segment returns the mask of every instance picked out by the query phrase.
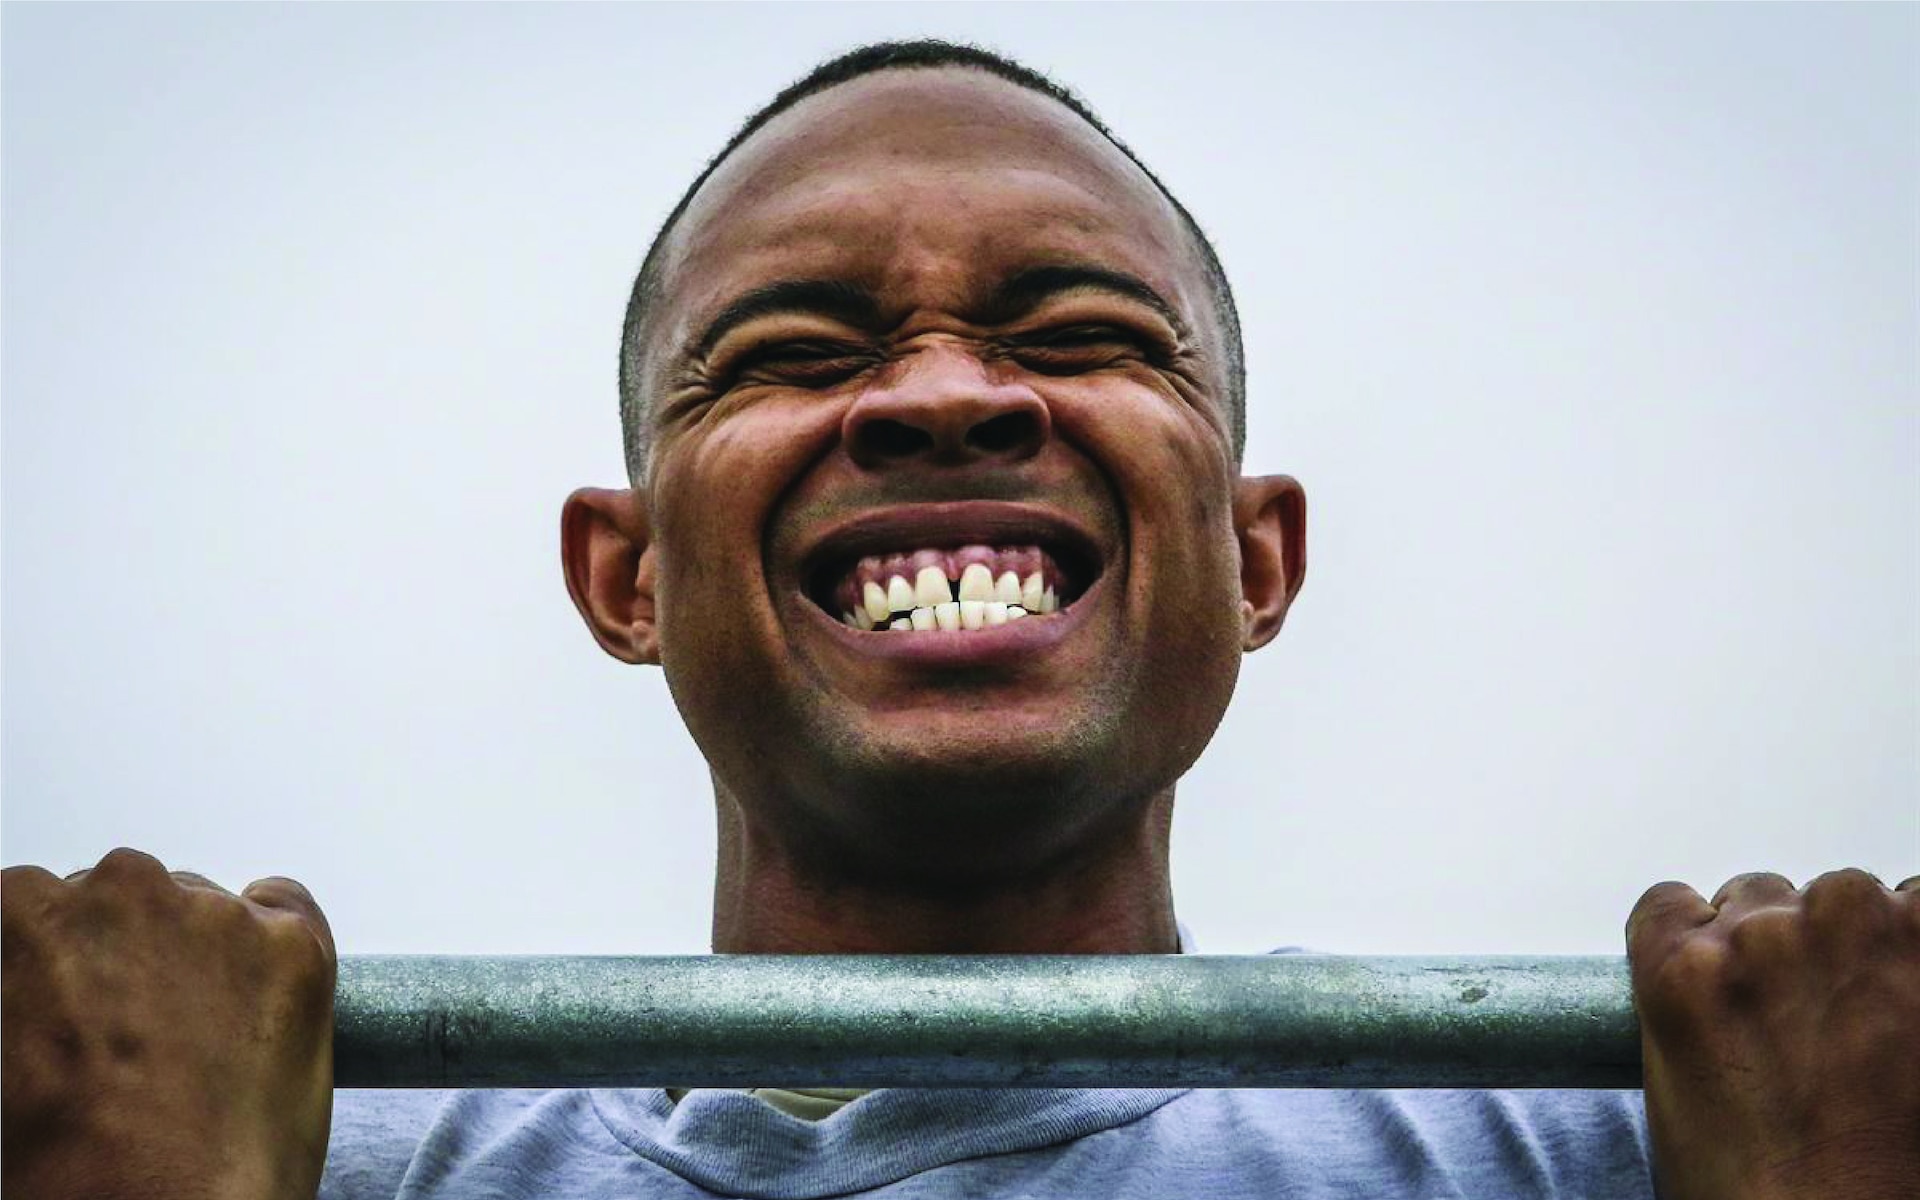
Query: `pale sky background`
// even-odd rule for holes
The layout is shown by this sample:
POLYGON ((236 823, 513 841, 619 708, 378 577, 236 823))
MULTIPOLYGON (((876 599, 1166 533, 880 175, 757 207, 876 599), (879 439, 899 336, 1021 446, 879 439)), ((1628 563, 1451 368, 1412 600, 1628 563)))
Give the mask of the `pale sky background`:
POLYGON ((270 872, 305 880, 328 911, 344 952, 704 952, 714 833, 705 771, 657 673, 602 656, 566 599, 556 550, 559 504, 574 485, 622 480, 615 389, 617 331, 632 271, 677 194, 741 119, 816 61, 866 39, 931 34, 981 41, 1055 74, 1088 98, 1214 235, 1240 299, 1251 371, 1250 470, 1296 473, 1310 494, 1309 583, 1279 642, 1249 661, 1229 720, 1181 792, 1174 861, 1179 914, 1209 952, 1254 952, 1289 943, 1354 953, 1619 953, 1625 915, 1648 884, 1677 877, 1708 894, 1737 871, 1920 873, 1920 7, 1858 7, 396 7, 8 5, 2 18, 4 673, 0 855, 69 872, 126 843, 235 887, 270 872))

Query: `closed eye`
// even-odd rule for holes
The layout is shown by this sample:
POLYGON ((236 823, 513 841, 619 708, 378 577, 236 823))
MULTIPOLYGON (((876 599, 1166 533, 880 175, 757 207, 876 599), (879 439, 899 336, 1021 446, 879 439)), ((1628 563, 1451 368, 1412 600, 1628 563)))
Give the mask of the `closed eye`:
POLYGON ((878 357, 871 349, 847 343, 816 340, 770 343, 747 352, 732 366, 729 383, 735 385, 746 382, 781 383, 802 386, 823 386, 849 378, 874 364, 878 357))
POLYGON ((1078 325, 1056 329, 1045 330, 1018 336, 1011 340, 1017 345, 1056 347, 1069 347, 1123 342, 1137 344, 1142 340, 1136 333, 1116 327, 1105 325, 1078 325))
POLYGON ((1004 339, 1007 352, 1022 363, 1042 372, 1063 374, 1096 369, 1122 361, 1160 361, 1168 357, 1170 351, 1145 334, 1118 326, 1089 324, 1069 326, 1015 335, 1004 339))

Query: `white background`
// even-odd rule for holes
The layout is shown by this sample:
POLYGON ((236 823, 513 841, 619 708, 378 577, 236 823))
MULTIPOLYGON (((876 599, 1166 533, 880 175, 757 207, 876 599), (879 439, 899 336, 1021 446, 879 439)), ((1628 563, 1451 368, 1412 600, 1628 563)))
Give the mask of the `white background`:
POLYGON ((1298 474, 1311 497, 1309 583, 1279 643, 1249 661, 1234 711, 1182 792, 1174 855, 1179 912, 1207 951, 1619 952, 1621 922, 1646 885, 1679 877, 1708 894, 1739 870, 1920 872, 1920 368, 1916 361, 1916 262, 1920 252, 1920 8, 1870 7, 371 7, 12 6, 4 21, 4 856, 70 871, 125 843, 237 886, 262 873, 294 874, 318 893, 347 952, 703 952, 714 834, 705 771, 656 674, 602 657, 570 609, 557 561, 558 506, 573 485, 621 481, 614 369, 624 294, 658 220, 739 120, 814 62, 864 39, 926 33, 985 41, 1079 88, 1215 235, 1248 328, 1253 416, 1248 469, 1298 474))

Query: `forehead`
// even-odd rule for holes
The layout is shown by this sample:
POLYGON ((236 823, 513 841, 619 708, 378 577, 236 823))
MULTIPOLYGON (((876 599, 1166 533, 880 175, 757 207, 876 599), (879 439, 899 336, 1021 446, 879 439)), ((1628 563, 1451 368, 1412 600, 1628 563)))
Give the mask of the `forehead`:
POLYGON ((836 278, 866 285, 902 316, 917 308, 967 304, 1008 274, 1033 266, 1075 261, 1125 271, 1150 283, 1199 326, 1210 326, 1205 282, 1190 239, 1175 210, 1141 169, 1064 105, 982 71, 957 68, 888 70, 843 84, 800 102, 755 133, 705 182, 664 247, 661 296, 653 328, 655 346, 682 346, 699 323, 745 289, 793 278, 836 278))

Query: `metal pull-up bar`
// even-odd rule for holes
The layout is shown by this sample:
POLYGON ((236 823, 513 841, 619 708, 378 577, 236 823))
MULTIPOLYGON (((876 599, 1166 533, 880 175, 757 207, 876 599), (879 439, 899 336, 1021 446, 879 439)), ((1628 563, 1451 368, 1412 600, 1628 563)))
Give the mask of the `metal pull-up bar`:
POLYGON ((336 1010, 337 1087, 911 1086, 1496 1087, 1640 1087, 1640 1043, 1625 960, 1617 957, 1144 956, 737 956, 665 957, 348 957, 340 962, 336 1010))

